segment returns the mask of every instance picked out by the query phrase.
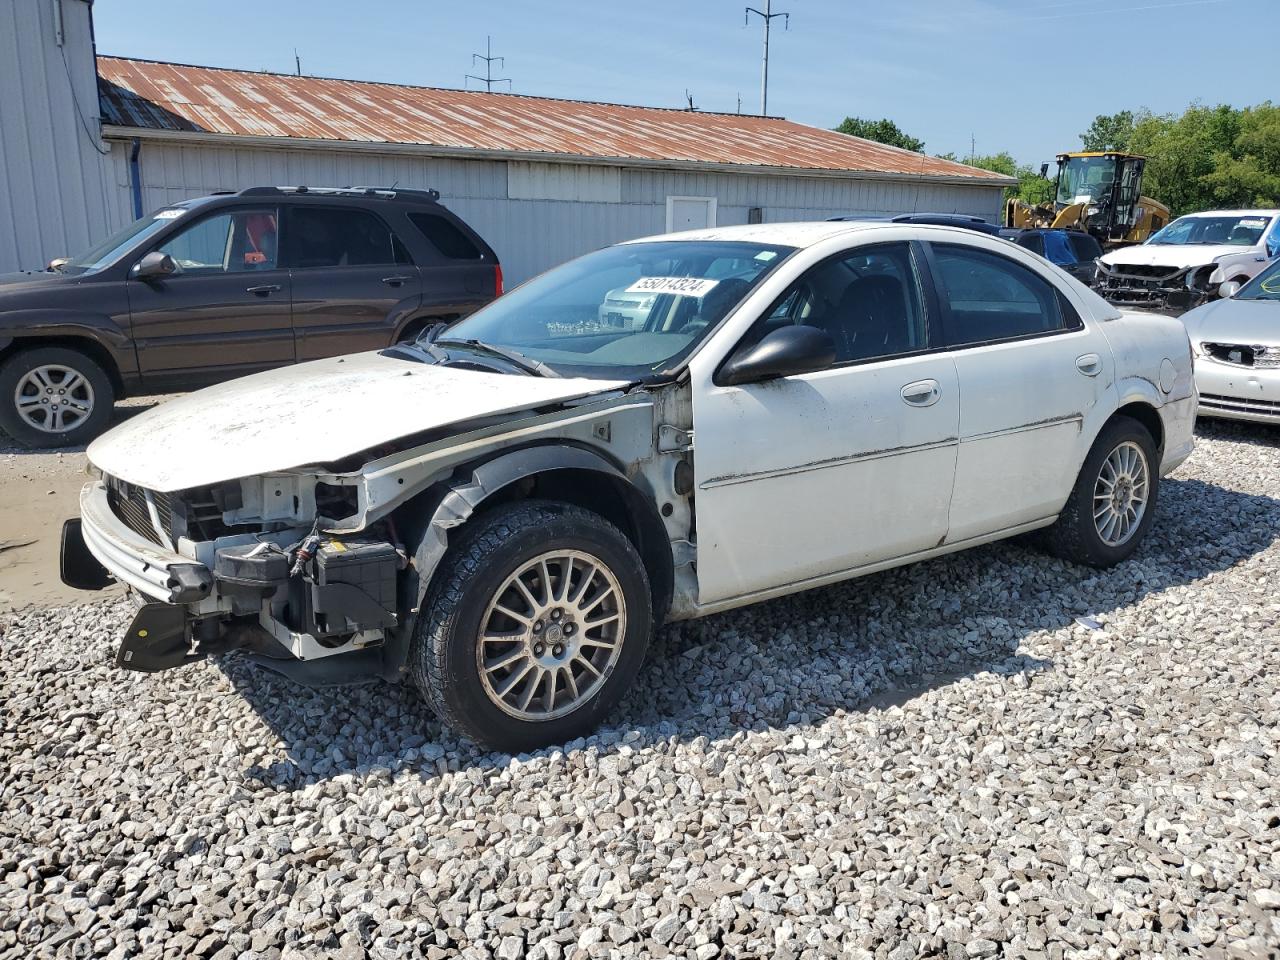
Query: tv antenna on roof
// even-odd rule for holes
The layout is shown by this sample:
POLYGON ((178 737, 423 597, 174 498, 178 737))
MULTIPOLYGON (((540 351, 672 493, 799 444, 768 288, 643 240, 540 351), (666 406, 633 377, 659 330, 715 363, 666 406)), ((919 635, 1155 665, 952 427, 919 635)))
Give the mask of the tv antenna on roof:
POLYGON ((500 64, 500 68, 505 68, 505 58, 493 56, 491 50, 491 37, 486 36, 486 55, 473 53, 473 67, 478 60, 486 62, 486 73, 483 77, 467 74, 464 79, 464 87, 467 80, 474 79, 486 85, 486 92, 492 92, 492 84, 497 83, 507 83, 509 92, 511 88, 511 78, 496 78, 492 76, 493 64, 496 62, 500 64))
POLYGON ((744 16, 744 23, 750 24, 750 14, 754 13, 763 19, 763 57, 761 91, 761 116, 767 116, 767 98, 769 54, 769 43, 771 23, 774 18, 783 17, 786 28, 789 30, 789 12, 771 12, 771 0, 765 0, 765 7, 763 11, 747 6, 744 16))

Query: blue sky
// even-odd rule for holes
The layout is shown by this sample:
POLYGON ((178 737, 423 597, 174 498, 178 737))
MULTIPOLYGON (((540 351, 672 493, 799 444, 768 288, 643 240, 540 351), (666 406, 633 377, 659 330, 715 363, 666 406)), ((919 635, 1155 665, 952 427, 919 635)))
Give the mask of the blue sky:
MULTIPOLYGON (((971 135, 980 154, 1007 149, 1021 161, 1037 164, 1079 144, 1078 136, 1096 114, 1146 106, 1158 112, 1179 111, 1195 100, 1244 106, 1275 95, 1272 38, 1280 24, 1280 2, 1269 0, 773 0, 773 9, 791 11, 789 31, 776 19, 770 65, 770 113, 819 126, 835 126, 844 116, 889 117, 935 152, 969 153, 971 135)), ((98 52, 208 65, 292 72, 295 46, 307 74, 460 88, 467 73, 484 73, 470 58, 491 34, 515 93, 681 107, 687 87, 699 108, 726 112, 759 110, 761 31, 757 18, 745 27, 740 0, 595 0, 492 0, 471 3, 435 0, 260 0, 252 5, 213 0, 100 0, 94 5, 98 52)))

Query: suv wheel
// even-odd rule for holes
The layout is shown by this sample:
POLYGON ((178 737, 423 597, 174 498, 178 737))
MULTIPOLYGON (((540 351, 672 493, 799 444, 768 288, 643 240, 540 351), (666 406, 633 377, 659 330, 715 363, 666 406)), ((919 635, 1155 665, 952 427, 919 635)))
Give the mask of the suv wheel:
POLYGON ((618 702, 641 667, 652 630, 652 599, 644 567, 632 543, 604 518, 575 506, 543 501, 527 501, 495 509, 470 523, 440 565, 417 626, 411 660, 415 683, 441 719, 483 746, 517 753, 589 734, 618 702))
POLYGON ((0 429, 22 444, 33 447, 57 447, 84 444, 101 432, 110 418, 116 393, 107 372, 94 359, 76 349, 48 346, 19 351, 0 365, 0 429))
POLYGON ((1047 529, 1045 537, 1050 552, 1067 560, 1099 568, 1110 567, 1126 559, 1137 549, 1153 520, 1159 490, 1158 459, 1155 443, 1146 428, 1133 419, 1121 415, 1104 427, 1085 461, 1067 504, 1055 524, 1047 529))

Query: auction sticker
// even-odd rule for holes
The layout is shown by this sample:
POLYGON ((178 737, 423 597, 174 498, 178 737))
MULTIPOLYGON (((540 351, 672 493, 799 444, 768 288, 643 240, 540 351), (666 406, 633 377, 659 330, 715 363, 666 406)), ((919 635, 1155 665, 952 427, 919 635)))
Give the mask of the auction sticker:
POLYGON ((627 288, 627 293, 671 294, 702 298, 720 282, 713 279, 690 277, 666 277, 653 276, 642 278, 627 288))
POLYGON ((186 211, 182 209, 168 209, 157 212, 154 216, 154 220, 162 220, 175 219, 181 216, 186 211))

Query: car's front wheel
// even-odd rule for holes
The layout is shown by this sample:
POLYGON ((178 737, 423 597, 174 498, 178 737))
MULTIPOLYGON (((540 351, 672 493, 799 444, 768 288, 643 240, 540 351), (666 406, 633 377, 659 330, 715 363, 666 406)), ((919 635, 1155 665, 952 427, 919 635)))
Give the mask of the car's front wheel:
POLYGON ((1110 567, 1128 558, 1139 546, 1153 520, 1159 491, 1158 454, 1155 442, 1145 427, 1129 417, 1119 416, 1106 425, 1090 450, 1066 505, 1054 525, 1047 529, 1045 538, 1050 551, 1064 559, 1099 568, 1110 567))
POLYGON ((575 506, 545 501, 528 501, 496 508, 469 523, 440 565, 418 622, 410 661, 415 683, 442 720, 483 746, 517 753, 589 734, 622 697, 642 665, 652 629, 652 601, 645 569, 632 543, 603 517, 575 506))
POLYGON ((26 446, 46 448, 85 444, 104 429, 110 418, 115 398, 115 392, 110 378, 98 362, 79 350, 64 347, 48 346, 19 351, 0 364, 0 430, 26 446))

